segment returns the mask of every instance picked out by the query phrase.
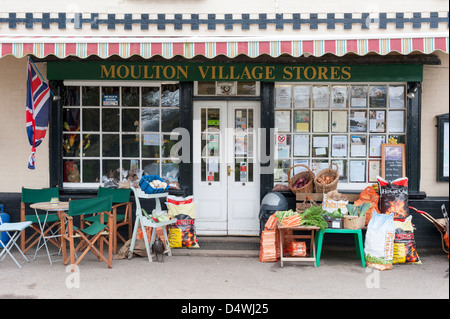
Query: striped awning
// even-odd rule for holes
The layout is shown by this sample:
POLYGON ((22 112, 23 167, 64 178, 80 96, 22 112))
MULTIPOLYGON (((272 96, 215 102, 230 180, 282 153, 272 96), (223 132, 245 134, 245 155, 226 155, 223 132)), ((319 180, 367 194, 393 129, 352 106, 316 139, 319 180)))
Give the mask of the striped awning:
POLYGON ((11 55, 20 58, 30 55, 40 58, 44 58, 51 55, 61 58, 72 56, 83 58, 95 55, 101 58, 106 58, 115 55, 125 58, 137 55, 147 59, 157 55, 167 59, 177 56, 192 58, 199 55, 211 58, 221 55, 231 58, 243 54, 253 58, 266 54, 275 57, 286 54, 296 57, 304 55, 321 56, 328 53, 338 56, 342 56, 348 53, 354 53, 358 55, 365 55, 371 52, 385 55, 394 52, 406 55, 416 51, 426 54, 432 53, 436 51, 449 52, 449 39, 448 34, 419 37, 384 37, 360 38, 356 37, 349 39, 310 39, 256 38, 247 37, 237 38, 207 38, 203 37, 195 38, 186 37, 182 38, 119 37, 88 37, 0 36, 0 57, 11 55))

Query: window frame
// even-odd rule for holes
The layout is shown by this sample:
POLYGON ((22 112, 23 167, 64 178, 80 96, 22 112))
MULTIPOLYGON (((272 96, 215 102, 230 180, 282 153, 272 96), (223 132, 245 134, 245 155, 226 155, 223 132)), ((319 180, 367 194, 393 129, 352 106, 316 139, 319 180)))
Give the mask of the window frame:
MULTIPOLYGON (((307 160, 310 168, 313 160, 317 161, 322 158, 313 156, 312 138, 316 135, 324 135, 328 136, 328 155, 322 159, 328 161, 328 165, 337 160, 343 160, 347 162, 345 167, 347 179, 346 181, 339 180, 339 189, 345 191, 362 189, 373 184, 373 181, 369 181, 369 161, 381 160, 381 157, 374 157, 370 156, 370 137, 374 135, 383 135, 387 144, 390 136, 395 135, 403 136, 405 144, 407 145, 409 136, 408 125, 409 111, 409 100, 406 95, 408 91, 408 82, 388 81, 381 82, 274 82, 273 105, 274 118, 275 122, 277 111, 290 111, 290 128, 289 132, 280 132, 280 134, 290 135, 290 153, 288 157, 277 159, 277 134, 274 135, 275 143, 274 157, 275 163, 275 169, 282 169, 286 171, 289 167, 284 167, 288 164, 281 161, 289 161, 290 167, 298 163, 296 160, 307 160), (365 182, 351 182, 350 178, 349 165, 351 160, 356 161, 364 160, 366 162, 365 169, 365 182), (366 101, 366 105, 364 108, 352 107, 350 103, 352 86, 367 86, 366 101), (351 112, 360 110, 366 112, 366 119, 367 123, 365 132, 351 132, 350 125, 351 112), (385 127, 384 132, 370 132, 369 117, 370 111, 381 111, 385 111, 385 127), (399 133, 395 132, 389 132, 388 127, 388 115, 390 110, 395 111, 404 111, 403 122, 403 132, 399 133), (366 148, 364 157, 352 157, 350 152, 352 135, 362 135, 366 137, 366 148), (347 157, 333 157, 331 140, 338 135, 343 135, 347 136, 347 157), (328 111, 328 131, 323 133, 313 131, 313 111, 328 111), (309 135, 309 156, 294 156, 294 135, 309 135), (303 107, 299 108, 295 108, 294 86, 308 86, 310 96, 308 108, 303 107), (381 107, 370 107, 370 88, 377 86, 386 86, 385 101, 385 106, 381 107), (333 86, 347 86, 347 105, 343 108, 333 108, 332 97, 333 86), (334 111, 347 111, 347 132, 332 132, 332 116, 334 111), (315 107, 313 94, 315 86, 328 86, 329 98, 328 107, 324 108, 319 107, 315 107), (389 86, 404 86, 403 94, 404 98, 402 108, 391 108, 389 98, 389 86), (309 132, 298 132, 294 129, 295 123, 295 111, 309 111, 309 132), (290 108, 277 108, 277 87, 290 86, 291 90, 290 103, 290 108)), ((287 184, 287 181, 283 182, 274 178, 272 185, 281 184, 287 184)))
MULTIPOLYGON (((94 133, 101 135, 107 133, 103 131, 101 120, 101 110, 105 108, 112 108, 102 104, 102 87, 118 87, 119 93, 119 105, 111 107, 120 109, 119 110, 119 115, 122 120, 123 117, 123 109, 135 109, 139 110, 139 134, 141 138, 146 132, 142 130, 142 109, 155 109, 159 110, 159 126, 158 131, 147 133, 151 134, 158 135, 162 142, 164 136, 171 135, 171 132, 162 131, 162 114, 164 109, 175 109, 180 110, 181 106, 181 99, 178 106, 162 106, 162 86, 177 84, 180 96, 180 82, 176 81, 116 81, 66 80, 62 81, 59 89, 63 91, 65 87, 76 86, 80 88, 80 106, 68 106, 64 105, 64 101, 60 101, 62 111, 68 108, 79 108, 80 110, 92 108, 96 108, 100 110, 99 131, 94 133), (159 87, 160 97, 158 106, 142 106, 142 87, 159 87), (99 106, 84 106, 82 99, 82 86, 86 87, 93 86, 99 87, 99 106), (137 106, 122 106, 122 87, 139 87, 139 100, 137 106)), ((124 160, 139 160, 139 168, 143 169, 142 162, 149 161, 154 161, 158 163, 159 167, 159 175, 161 175, 163 164, 168 161, 178 164, 180 169, 179 158, 164 157, 162 153, 163 143, 159 144, 159 157, 146 157, 142 156, 142 141, 139 139, 139 155, 136 157, 124 157, 122 151, 122 143, 119 142, 119 157, 107 157, 102 155, 102 143, 99 143, 99 156, 91 158, 100 161, 99 175, 100 179, 99 182, 79 183, 64 182, 62 175, 59 179, 63 187, 69 189, 92 189, 104 184, 102 178, 104 174, 103 169, 103 161, 108 159, 113 160, 118 160, 122 166, 124 160)), ((72 157, 63 156, 63 152, 61 147, 61 167, 64 171, 64 161, 68 159, 82 160, 82 156, 72 157)), ((121 137, 131 132, 123 131, 121 119, 119 122, 119 130, 112 134, 118 134, 122 141, 121 137)), ((81 130, 82 126, 82 116, 80 112, 80 136, 85 133, 81 130)), ((66 133, 61 126, 61 140, 66 133)), ((82 181, 82 167, 80 167, 80 177, 82 181)), ((177 132, 173 136, 180 136, 177 132)), ((61 125, 64 120, 61 119, 61 125)))

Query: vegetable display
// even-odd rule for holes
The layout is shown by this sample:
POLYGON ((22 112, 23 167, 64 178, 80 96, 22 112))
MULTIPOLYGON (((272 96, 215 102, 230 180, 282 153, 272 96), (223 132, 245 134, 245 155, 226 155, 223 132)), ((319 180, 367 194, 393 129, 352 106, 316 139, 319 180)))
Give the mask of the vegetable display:
POLYGON ((303 226, 314 226, 319 227, 323 232, 328 227, 327 223, 324 218, 323 216, 324 210, 319 206, 313 206, 308 208, 302 213, 300 215, 302 219, 300 225, 303 226))
POLYGON ((348 210, 349 215, 352 216, 356 216, 361 217, 365 216, 365 214, 372 206, 372 204, 368 202, 365 202, 365 203, 361 205, 347 204, 346 206, 348 210))
POLYGON ((335 177, 336 176, 329 175, 325 175, 321 177, 316 178, 318 183, 327 185, 332 183, 333 181, 334 183, 335 177))
POLYGON ((308 178, 299 178, 299 179, 295 181, 292 185, 292 188, 297 189, 297 188, 301 188, 307 185, 310 181, 308 178))

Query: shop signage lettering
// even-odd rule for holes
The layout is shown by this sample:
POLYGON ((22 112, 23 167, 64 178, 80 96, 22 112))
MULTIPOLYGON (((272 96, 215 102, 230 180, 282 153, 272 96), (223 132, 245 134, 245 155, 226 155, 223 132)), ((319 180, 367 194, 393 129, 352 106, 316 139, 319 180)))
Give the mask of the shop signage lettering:
POLYGON ((192 78, 204 80, 227 81, 225 80, 236 81, 244 80, 249 81, 274 80, 280 80, 279 72, 282 80, 291 81, 308 80, 312 81, 323 80, 338 80, 345 81, 351 79, 351 66, 288 66, 277 67, 275 66, 245 66, 241 67, 233 66, 223 66, 166 65, 108 65, 102 64, 100 67, 100 79, 118 79, 153 80, 166 80, 187 81, 192 78))
POLYGON ((126 62, 90 61, 88 62, 48 62, 48 78, 52 80, 140 80, 163 81, 300 81, 337 81, 341 82, 376 81, 422 81, 422 66, 414 65, 285 65, 216 63, 196 63, 182 62, 178 63, 168 62, 126 62))

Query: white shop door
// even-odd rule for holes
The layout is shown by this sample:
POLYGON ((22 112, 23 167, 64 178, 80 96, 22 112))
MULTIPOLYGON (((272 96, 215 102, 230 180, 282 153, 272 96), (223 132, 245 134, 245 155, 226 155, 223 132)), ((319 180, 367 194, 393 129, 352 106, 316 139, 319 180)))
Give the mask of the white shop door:
POLYGON ((258 129, 260 121, 260 102, 202 101, 194 102, 193 168, 194 190, 194 199, 197 203, 196 231, 199 235, 259 235, 260 179, 259 175, 260 169, 257 159, 258 135, 258 129))

